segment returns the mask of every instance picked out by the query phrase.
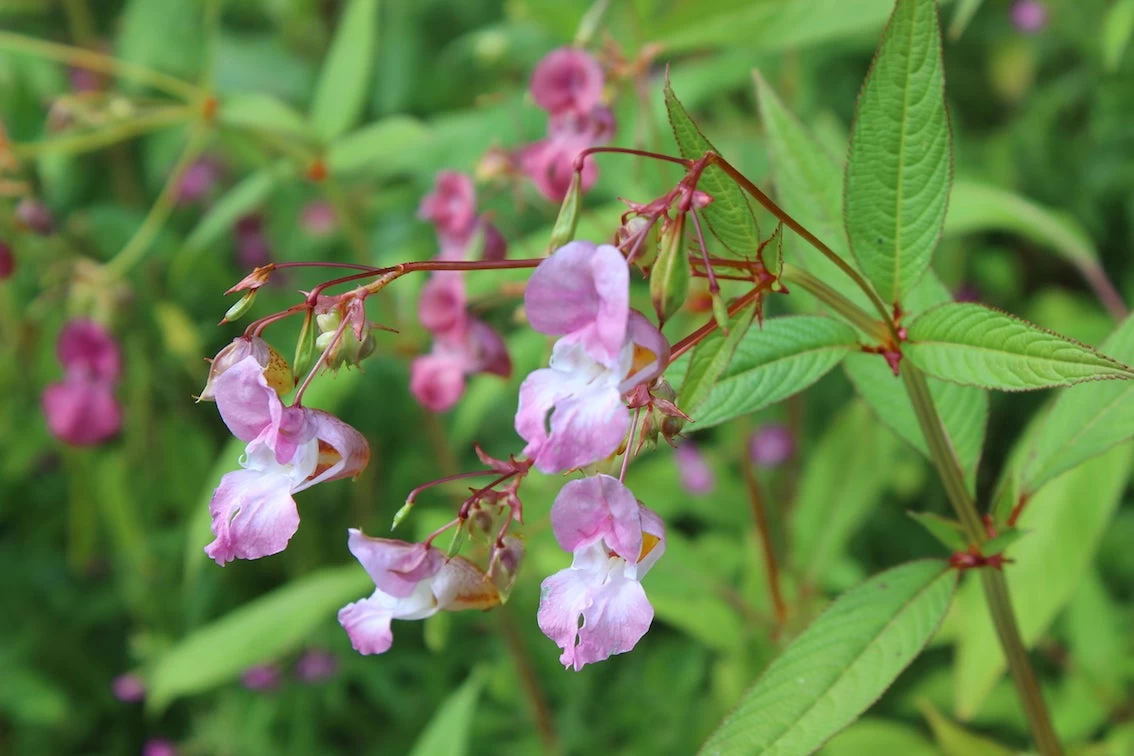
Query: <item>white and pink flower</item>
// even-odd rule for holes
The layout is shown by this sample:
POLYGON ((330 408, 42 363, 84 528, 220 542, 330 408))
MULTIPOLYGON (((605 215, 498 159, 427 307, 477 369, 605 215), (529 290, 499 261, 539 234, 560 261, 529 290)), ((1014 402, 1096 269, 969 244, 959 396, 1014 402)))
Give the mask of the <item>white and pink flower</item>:
POLYGON ((620 481, 604 474, 568 482, 557 496, 551 511, 552 528, 560 547, 573 553, 572 565, 543 580, 537 621, 541 630, 562 649, 561 663, 577 671, 585 665, 631 650, 650 628, 654 614, 640 581, 665 551, 665 526, 658 515, 640 503, 620 481))
POLYGON ((211 380, 219 412, 232 434, 248 444, 240 462, 243 469, 225 474, 211 499, 212 530, 216 538, 205 549, 206 554, 222 565, 236 558, 253 559, 282 552, 298 528, 300 518, 293 495, 320 482, 359 475, 369 461, 369 447, 364 437, 355 429, 324 411, 284 405, 265 377, 265 366, 251 353, 211 380))

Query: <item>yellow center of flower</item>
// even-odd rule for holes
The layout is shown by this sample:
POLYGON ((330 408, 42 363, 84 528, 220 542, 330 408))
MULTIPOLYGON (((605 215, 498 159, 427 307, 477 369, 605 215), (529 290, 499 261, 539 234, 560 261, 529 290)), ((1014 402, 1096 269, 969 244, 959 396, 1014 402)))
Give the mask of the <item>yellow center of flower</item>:
POLYGON ((660 541, 659 537, 649 533, 643 532, 643 536, 642 547, 639 555, 637 561, 639 564, 653 550, 660 541))

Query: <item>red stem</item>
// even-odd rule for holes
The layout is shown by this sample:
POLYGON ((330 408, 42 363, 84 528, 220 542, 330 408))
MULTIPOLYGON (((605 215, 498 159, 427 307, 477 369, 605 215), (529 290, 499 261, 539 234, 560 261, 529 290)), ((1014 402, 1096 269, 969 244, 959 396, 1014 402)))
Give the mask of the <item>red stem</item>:
MULTIPOLYGON (((714 319, 710 321, 675 344, 671 350, 669 364, 675 362, 679 357, 717 329, 718 325, 714 319)), ((728 314, 731 316, 756 300, 762 292, 758 287, 751 290, 736 300, 733 304, 728 307, 728 314)))

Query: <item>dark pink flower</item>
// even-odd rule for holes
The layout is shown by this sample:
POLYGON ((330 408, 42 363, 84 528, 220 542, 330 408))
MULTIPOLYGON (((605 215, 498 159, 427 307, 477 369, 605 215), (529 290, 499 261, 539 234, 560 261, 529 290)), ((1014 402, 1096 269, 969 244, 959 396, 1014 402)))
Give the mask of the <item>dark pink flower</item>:
POLYGON ((506 378, 511 375, 512 365, 505 343, 492 327, 476 318, 466 318, 460 328, 438 335, 429 354, 416 358, 411 365, 410 391, 421 405, 434 412, 443 412, 453 407, 464 393, 467 377, 479 373, 488 373, 506 378))
POLYGON ((176 202, 181 205, 189 205, 200 201, 206 197, 212 190, 221 176, 221 170, 219 164, 208 158, 199 158, 187 167, 181 176, 176 189, 176 202))
POLYGON ((306 204, 301 212, 301 226, 309 235, 319 237, 328 235, 335 231, 338 225, 337 215, 333 207, 329 202, 322 200, 315 200, 306 204))
POLYGON ((59 360, 68 374, 79 374, 99 381, 114 382, 119 378, 121 371, 121 354, 117 343, 112 336, 102 325, 88 319, 75 319, 67 323, 59 335, 56 352, 59 360))
POLYGON ((93 321, 77 319, 68 323, 61 332, 57 344, 57 356, 65 371, 64 380, 48 385, 41 397, 41 405, 51 432, 62 441, 74 445, 95 445, 107 440, 121 430, 122 410, 114 395, 114 385, 121 373, 121 355, 117 344, 108 331, 93 321))
POLYGON ((658 515, 639 503, 628 489, 615 478, 602 474, 567 483, 556 497, 551 514, 552 527, 560 547, 573 553, 573 565, 543 580, 537 619, 540 629, 562 649, 560 662, 578 671, 585 665, 631 650, 651 626, 654 612, 639 582, 665 552, 665 526, 658 515))
POLYGON ((50 235, 54 229, 54 218, 49 208, 39 200, 29 197, 20 201, 15 210, 15 215, 17 222, 27 229, 39 235, 50 235))
POLYGON ((128 703, 135 703, 143 700, 145 693, 145 686, 143 680, 137 675, 131 673, 127 673, 115 677, 111 684, 113 694, 117 700, 128 703))
POLYGON ((677 446, 675 450, 675 461, 678 468, 681 484, 686 491, 699 495, 704 495, 712 492, 715 487, 715 478, 712 470, 709 466, 701 453, 693 442, 686 440, 677 446))
POLYGON ((440 271, 433 273, 421 292, 418 305, 419 318, 423 326, 435 335, 459 333, 464 330, 467 318, 466 310, 467 300, 464 279, 462 273, 455 271, 440 271))
POLYGON ((1019 31, 1030 34, 1038 33, 1046 27, 1048 22, 1048 11, 1045 5, 1037 0, 1017 0, 1012 4, 1011 13, 1013 24, 1019 31))
POLYGON ((787 426, 780 424, 769 424, 759 429, 751 436, 749 448, 751 461, 758 466, 768 468, 776 467, 788 461, 794 454, 795 443, 792 433, 787 426))
POLYGON ((268 239, 263 230, 263 221, 259 215, 246 215, 239 219, 234 227, 237 263, 241 268, 255 268, 264 266, 271 262, 273 257, 268 239))
POLYGON ((142 752, 142 756, 177 756, 177 750, 175 745, 169 740, 159 738, 155 738, 146 741, 143 746, 142 752))
POLYGON ((241 675, 241 682, 246 689, 264 692, 274 690, 279 687, 281 680, 281 675, 279 667, 273 664, 264 664, 247 668, 241 675))
POLYGON ((601 102, 604 83, 604 74, 597 60, 585 51, 571 47, 563 47, 548 53, 540 62, 533 73, 530 90, 536 104, 553 115, 571 111, 585 114, 601 102))
POLYGON ((295 664, 294 669, 295 676, 302 682, 310 684, 322 682, 333 677, 338 668, 338 659, 332 652, 320 649, 310 649, 302 654, 295 664))
POLYGON ((476 217, 476 202, 475 189, 471 177, 454 171, 442 171, 436 178, 433 191, 424 197, 419 205, 418 217, 433 223, 439 235, 446 236, 462 241, 467 241, 473 229, 476 217))
POLYGON ((454 406, 463 394, 466 386, 466 380, 463 360, 460 355, 431 353, 414 359, 411 366, 410 390, 416 400, 424 407, 433 412, 443 412, 454 406))
MULTIPOLYGON (((547 138, 527 146, 518 152, 519 167, 531 180, 541 195, 552 201, 561 202, 566 196, 574 174, 576 157, 583 151, 591 147, 606 144, 614 130, 614 117, 609 109, 600 105, 591 114, 581 115, 569 112, 561 116, 553 117, 549 123, 549 134, 547 138)), ((598 172, 594 159, 585 159, 581 173, 581 191, 588 191, 598 179, 598 172)))

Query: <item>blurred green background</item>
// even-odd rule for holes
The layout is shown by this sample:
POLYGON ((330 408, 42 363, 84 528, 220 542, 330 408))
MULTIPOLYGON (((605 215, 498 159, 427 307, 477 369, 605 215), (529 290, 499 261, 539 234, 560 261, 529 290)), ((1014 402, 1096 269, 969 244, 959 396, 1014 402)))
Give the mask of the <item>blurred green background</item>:
MULTIPOLYGON (((299 497, 303 524, 285 554, 219 568, 205 558, 210 490, 239 454, 212 406, 194 404, 212 355, 241 331, 216 324, 228 305, 221 293, 241 277, 254 255, 388 264, 435 255, 434 234, 414 213, 440 168, 474 172, 487 150, 541 139, 546 121, 525 92, 530 71, 545 53, 574 40, 582 18, 593 24, 589 47, 626 75, 607 77, 620 127, 615 144, 674 152, 660 97, 665 63, 678 94, 722 153, 764 187, 772 186, 750 73, 756 67, 834 156, 843 156, 857 92, 891 4, 888 0, 614 0, 608 9, 573 0, 127 0, 0 0, 0 120, 14 149, 0 151, 0 241, 11 247, 15 271, 0 287, 0 754, 135 753, 160 738, 184 754, 693 753, 776 651, 839 591, 899 561, 944 553, 904 512, 948 510, 929 465, 869 413, 840 369, 775 409, 693 437, 716 475, 712 493, 685 491, 666 447, 633 463, 628 485, 669 523, 668 553, 644 583, 658 616, 635 652, 570 673, 534 623, 540 579, 569 563, 550 535, 546 514, 561 480, 535 475, 525 486, 528 556, 510 603, 490 613, 443 614, 421 623, 395 623, 395 648, 379 658, 356 655, 333 615, 373 587, 344 547, 347 526, 380 535, 414 485, 475 465, 473 440, 498 457, 520 449, 511 425, 518 382, 546 358, 543 337, 513 326, 517 275, 469 277, 469 288, 508 336, 516 370, 510 382, 478 376, 456 410, 434 418, 409 396, 407 358, 428 349, 428 334, 415 323, 417 279, 399 281, 370 314, 393 328, 361 370, 317 380, 308 403, 334 411, 368 436, 374 456, 361 480, 323 485, 299 497), (77 315, 102 320, 122 342, 124 429, 111 443, 72 448, 50 437, 38 403, 43 386, 60 378, 54 338, 77 315), (742 473, 750 433, 772 421, 791 428, 797 452, 785 465, 758 470, 790 612, 778 630, 742 473), (220 101, 214 119, 137 79, 91 76, 28 39, 75 45, 174 77, 220 101), (30 195, 50 209, 52 230, 37 234, 15 210, 30 195), (146 680, 145 703, 118 701, 111 681, 127 672, 146 680), (180 196, 170 177, 190 159, 204 175, 198 195, 180 196), (138 261, 117 277, 98 266, 126 250, 138 261), (334 659, 326 676, 296 663, 314 652, 334 659), (267 688, 241 674, 267 664, 267 688), (311 180, 316 159, 330 167, 329 179, 311 180)), ((1134 55, 1126 53, 1134 2, 1041 2, 1042 24, 1005 1, 946 3, 942 9, 956 176, 977 188, 955 200, 934 268, 951 289, 1097 346, 1116 326, 1082 274, 1103 268, 1127 301, 1134 301, 1134 55)), ((1037 533, 1057 532, 1031 591, 1015 597, 1062 738, 1099 754, 1134 754, 1133 518, 1129 443, 1050 484, 1037 533), (1102 499, 1099 524, 1076 531, 1078 501, 1102 499)), ((1028 739, 1010 684, 991 671, 995 648, 970 629, 984 606, 966 589, 931 647, 859 723, 826 747, 829 755, 1010 753, 1028 739)), ((557 210, 524 185, 483 180, 478 196, 519 257, 541 254, 557 210)), ((616 195, 645 201, 677 178, 635 159, 607 159, 583 224, 597 241, 617 227, 616 195)), ((1027 421, 1049 395, 994 395, 977 492, 983 503, 1027 421)), ((448 519, 463 495, 459 487, 424 494, 408 527, 420 537, 448 519)), ((319 274, 290 270, 285 284, 260 294, 256 317, 288 306, 319 274)), ((268 338, 290 356, 298 324, 283 323, 268 338)), ((706 315, 683 314, 691 328, 706 315)))

